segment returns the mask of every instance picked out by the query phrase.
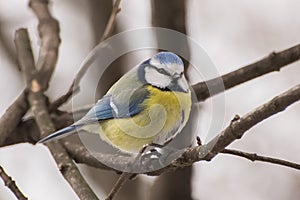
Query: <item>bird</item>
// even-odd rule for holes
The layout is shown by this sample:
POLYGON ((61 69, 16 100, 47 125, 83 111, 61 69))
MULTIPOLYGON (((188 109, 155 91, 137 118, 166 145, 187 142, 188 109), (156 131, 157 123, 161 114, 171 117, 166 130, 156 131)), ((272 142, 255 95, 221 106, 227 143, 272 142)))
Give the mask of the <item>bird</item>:
POLYGON ((39 143, 43 143, 66 136, 79 130, 83 130, 89 132, 99 134, 101 139, 119 151, 127 153, 137 153, 144 147, 151 144, 164 145, 170 142, 182 129, 186 124, 190 115, 192 101, 190 88, 184 74, 184 65, 180 57, 171 52, 164 51, 156 54, 136 66, 123 75, 118 81, 114 83, 108 91, 83 117, 73 124, 57 131, 40 140, 39 143))

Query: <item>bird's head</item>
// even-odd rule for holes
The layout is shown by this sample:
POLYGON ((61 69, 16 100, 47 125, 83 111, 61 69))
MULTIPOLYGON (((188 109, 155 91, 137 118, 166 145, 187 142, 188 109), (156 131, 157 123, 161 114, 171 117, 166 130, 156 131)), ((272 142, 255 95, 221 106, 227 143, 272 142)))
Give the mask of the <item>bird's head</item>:
POLYGON ((148 60, 144 63, 143 74, 144 81, 149 84, 155 87, 159 88, 163 90, 167 90, 185 92, 189 92, 189 87, 184 75, 184 66, 182 61, 176 54, 169 52, 160 52, 148 60))

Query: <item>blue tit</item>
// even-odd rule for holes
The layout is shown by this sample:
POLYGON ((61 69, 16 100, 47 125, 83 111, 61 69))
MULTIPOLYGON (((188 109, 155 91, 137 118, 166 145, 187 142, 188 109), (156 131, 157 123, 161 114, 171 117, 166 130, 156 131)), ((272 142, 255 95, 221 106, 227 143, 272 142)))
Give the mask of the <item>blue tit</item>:
POLYGON ((58 131, 53 133, 38 142, 42 143, 51 139, 64 136, 81 129, 90 132, 99 134, 102 140, 106 142, 122 152, 133 153, 139 152, 144 146, 153 143, 163 145, 170 141, 180 132, 187 122, 190 114, 192 100, 191 99, 191 92, 184 74, 184 66, 182 61, 176 54, 169 52, 161 52, 146 60, 132 69, 120 78, 108 91, 89 111, 83 118, 71 125, 58 131))

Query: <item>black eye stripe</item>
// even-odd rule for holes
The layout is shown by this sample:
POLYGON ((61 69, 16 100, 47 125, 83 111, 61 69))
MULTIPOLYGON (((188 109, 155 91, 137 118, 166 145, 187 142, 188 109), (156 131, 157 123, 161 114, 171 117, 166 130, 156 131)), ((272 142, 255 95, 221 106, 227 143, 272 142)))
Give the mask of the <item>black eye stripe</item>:
POLYGON ((155 70, 156 68, 156 71, 162 74, 169 76, 171 76, 171 74, 167 72, 167 71, 162 68, 158 68, 154 66, 153 67, 155 70))

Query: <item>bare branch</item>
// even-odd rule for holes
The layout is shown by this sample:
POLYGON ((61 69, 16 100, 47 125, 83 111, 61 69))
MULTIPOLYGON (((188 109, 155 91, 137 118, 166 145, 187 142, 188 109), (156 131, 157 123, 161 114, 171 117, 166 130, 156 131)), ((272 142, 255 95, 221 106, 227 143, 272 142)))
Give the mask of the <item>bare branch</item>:
POLYGON ((280 52, 274 52, 269 55, 261 60, 229 73, 222 76, 220 82, 220 78, 216 78, 202 82, 196 84, 192 86, 196 94, 199 101, 203 101, 210 97, 220 93, 225 89, 226 90, 243 83, 263 75, 274 71, 278 71, 282 68, 300 59, 300 44, 280 52))
MULTIPOLYGON (((26 143, 36 144, 36 142, 40 140, 40 135, 39 130, 33 118, 31 117, 32 118, 27 118, 27 119, 18 124, 17 128, 13 130, 4 142, 3 144, 0 144, 0 147, 21 143, 28 142, 26 143)), ((54 123, 56 130, 59 129, 63 128, 74 123, 74 116, 78 116, 78 118, 81 118, 91 107, 91 105, 86 106, 88 107, 83 107, 79 109, 74 111, 73 113, 69 113, 60 111, 51 113, 51 118, 53 123, 54 123)))
MULTIPOLYGON (((39 77, 44 77, 38 82, 42 83, 42 87, 45 91, 47 89, 50 78, 55 66, 57 60, 58 48, 60 40, 58 34, 59 30, 57 21, 51 17, 47 7, 47 1, 31 0, 30 5, 38 17, 39 21, 39 32, 42 39, 42 47, 39 54, 40 54, 38 64, 41 69, 38 73, 42 76, 36 76, 39 77)), ((23 116, 25 115, 29 108, 26 98, 25 89, 15 101, 7 110, 0 120, 0 145, 2 145, 9 135, 17 126, 22 119, 23 116)), ((32 65, 33 59, 32 52, 28 52, 29 50, 25 51, 18 51, 18 60, 24 63, 19 63, 19 65, 32 65)), ((16 46, 19 45, 15 43, 16 46)))
MULTIPOLYGON (((30 82, 30 92, 28 96, 28 100, 30 104, 37 124, 43 137, 55 131, 55 128, 49 115, 45 97, 43 93, 48 87, 49 81, 55 68, 58 56, 58 49, 60 42, 58 21, 51 16, 48 7, 48 0, 31 0, 29 4, 39 20, 39 33, 42 43, 37 64, 38 72, 37 76, 30 82)), ((55 142, 48 143, 47 146, 51 152, 62 174, 77 194, 80 199, 98 199, 94 193, 81 175, 77 167, 69 156, 64 148, 59 141, 53 141, 55 142)), ((27 76, 27 80, 31 79, 27 76)))
POLYGON ((153 175, 157 175, 163 172, 173 170, 187 166, 191 165, 195 162, 203 160, 209 161, 226 148, 230 144, 237 139, 239 139, 243 136, 245 132, 260 122, 275 114, 276 114, 282 111, 292 104, 300 100, 300 84, 296 86, 276 97, 264 104, 250 112, 242 117, 236 116, 231 122, 229 126, 208 143, 204 145, 195 147, 187 148, 181 157, 173 162, 172 164, 165 168, 148 174, 153 175))
POLYGON ((214 146, 210 153, 206 159, 210 159, 219 152, 235 140, 241 138, 245 132, 260 122, 268 118, 273 115, 278 113, 284 110, 289 106, 294 103, 300 100, 300 84, 299 84, 264 104, 250 112, 242 117, 236 116, 231 122, 229 126, 210 143, 212 144, 215 142, 214 146))
POLYGON ((264 156, 257 155, 256 153, 249 153, 241 151, 230 149, 225 149, 220 152, 220 153, 224 154, 228 154, 237 156, 245 158, 254 162, 254 161, 258 161, 265 162, 278 165, 284 166, 298 170, 300 170, 300 164, 298 164, 280 159, 264 156))
POLYGON ((49 105, 49 111, 50 113, 53 112, 58 109, 58 108, 69 100, 71 96, 78 92, 79 92, 80 87, 79 89, 79 87, 73 87, 74 85, 74 81, 69 88, 69 90, 64 94, 58 98, 49 105))
POLYGON ((105 170, 112 170, 112 169, 102 163, 96 158, 82 145, 71 143, 65 140, 63 140, 63 144, 66 149, 68 153, 75 162, 79 163, 83 163, 89 165, 89 166, 105 170))
POLYGON ((108 38, 111 34, 113 30, 115 23, 117 14, 120 12, 120 8, 119 8, 121 1, 122 0, 116 0, 115 4, 114 5, 110 16, 107 24, 103 34, 100 41, 103 41, 108 38))
POLYGON ((17 186, 14 180, 8 175, 6 173, 2 167, 0 165, 0 176, 2 179, 5 185, 6 186, 11 190, 18 200, 26 200, 29 198, 25 197, 25 196, 20 190, 17 186))
MULTIPOLYGON (((26 142, 32 144, 36 144, 37 140, 38 142, 40 138, 40 133, 36 123, 34 119, 33 118, 29 118, 18 124, 16 129, 11 132, 11 133, 0 147, 22 143, 26 142)), ((73 123, 73 114, 70 114, 65 112, 61 112, 61 113, 52 114, 51 116, 56 129, 60 129, 65 127, 73 123)))
MULTIPOLYGON (((22 119, 22 118, 26 113, 28 110, 29 106, 26 99, 25 90, 24 90, 15 101, 7 110, 0 120, 0 144, 4 144, 3 143, 7 138, 12 131, 16 128, 18 124, 22 119)), ((34 64, 33 55, 31 49, 32 48, 26 49, 22 51, 18 51, 17 54, 20 67, 23 70, 27 69, 27 68, 23 66, 33 66, 34 64)), ((16 38, 15 43, 16 48, 18 49, 22 48, 22 45, 30 46, 30 41, 27 41, 22 38, 16 38), (24 44, 24 42, 28 42, 28 44, 24 44)), ((27 73, 31 74, 34 72, 30 71, 29 71, 25 73, 27 73)))
POLYGON ((126 181, 134 174, 126 172, 122 172, 122 173, 115 184, 114 185, 107 197, 106 196, 105 200, 112 200, 119 191, 121 188, 126 182, 126 181))
MULTIPOLYGON (((21 69, 23 70, 27 84, 28 92, 27 98, 30 105, 37 124, 43 137, 55 131, 55 128, 52 122, 49 114, 47 110, 46 99, 43 93, 43 88, 39 82, 36 76, 37 72, 34 65, 22 65, 21 69)), ((81 199, 98 199, 97 197, 90 188, 81 175, 79 171, 59 141, 53 141, 55 142, 48 143, 47 146, 51 152, 62 174, 72 187, 77 194, 81 199)), ((16 38, 17 50, 20 55, 22 51, 27 51, 31 52, 30 42, 27 30, 21 29, 16 32, 16 38)), ((25 62, 19 59, 19 63, 25 63, 25 62)), ((52 73, 53 71, 52 69, 47 72, 52 73)), ((33 56, 28 57, 33 59, 33 56)), ((47 77, 52 77, 48 75, 47 77)))
POLYGON ((2 117, 0 119, 0 146, 4 145, 5 141, 9 136, 13 130, 15 130, 18 125, 21 121, 23 116, 25 115, 29 108, 26 97, 25 93, 25 89, 10 106, 6 111, 2 117))
POLYGON ((60 43, 59 30, 60 32, 58 21, 54 18, 52 16, 48 8, 48 0, 30 0, 29 5, 37 17, 39 22, 38 27, 39 35, 41 39, 41 45, 38 58, 37 65, 39 81, 41 84, 42 88, 46 90, 48 88, 48 84, 51 77, 55 68, 58 56, 58 50, 60 43))
MULTIPOLYGON (((51 77, 56 65, 58 54, 58 48, 60 43, 59 32, 59 26, 57 20, 52 17, 48 8, 48 0, 31 0, 29 4, 39 20, 39 34, 42 41, 37 66, 39 70, 35 85, 41 88, 43 90, 31 90, 30 94, 28 98, 35 116, 35 119, 40 129, 42 136, 45 136, 55 131, 55 129, 47 110, 46 104, 43 92, 48 87, 48 83, 51 77)), ((94 193, 81 175, 78 169, 61 144, 57 141, 49 143, 47 145, 53 156, 61 172, 65 178, 73 188, 74 190, 81 199, 98 199, 94 193)))
MULTIPOLYGON (((32 80, 36 75, 34 66, 35 66, 33 54, 31 47, 31 43, 26 29, 22 28, 22 29, 17 30, 15 34, 15 40, 14 38, 15 45, 17 52, 18 57, 18 61, 20 69, 23 73, 26 81, 26 85, 30 85, 32 80)), ((31 88, 26 88, 29 89, 31 88)))
MULTIPOLYGON (((264 120, 273 115, 282 111, 295 102, 300 100, 300 85, 298 85, 276 97, 242 117, 236 116, 232 121, 228 127, 212 140, 207 144, 200 146, 195 147, 187 148, 181 157, 165 168, 155 171, 147 173, 149 175, 159 175, 167 171, 173 171, 177 169, 192 165, 195 162, 203 160, 209 161, 210 160, 219 153, 223 151, 227 146, 237 139, 241 138, 245 132, 260 122, 264 120)), ((297 166, 299 165, 294 163, 290 166, 297 166)))

